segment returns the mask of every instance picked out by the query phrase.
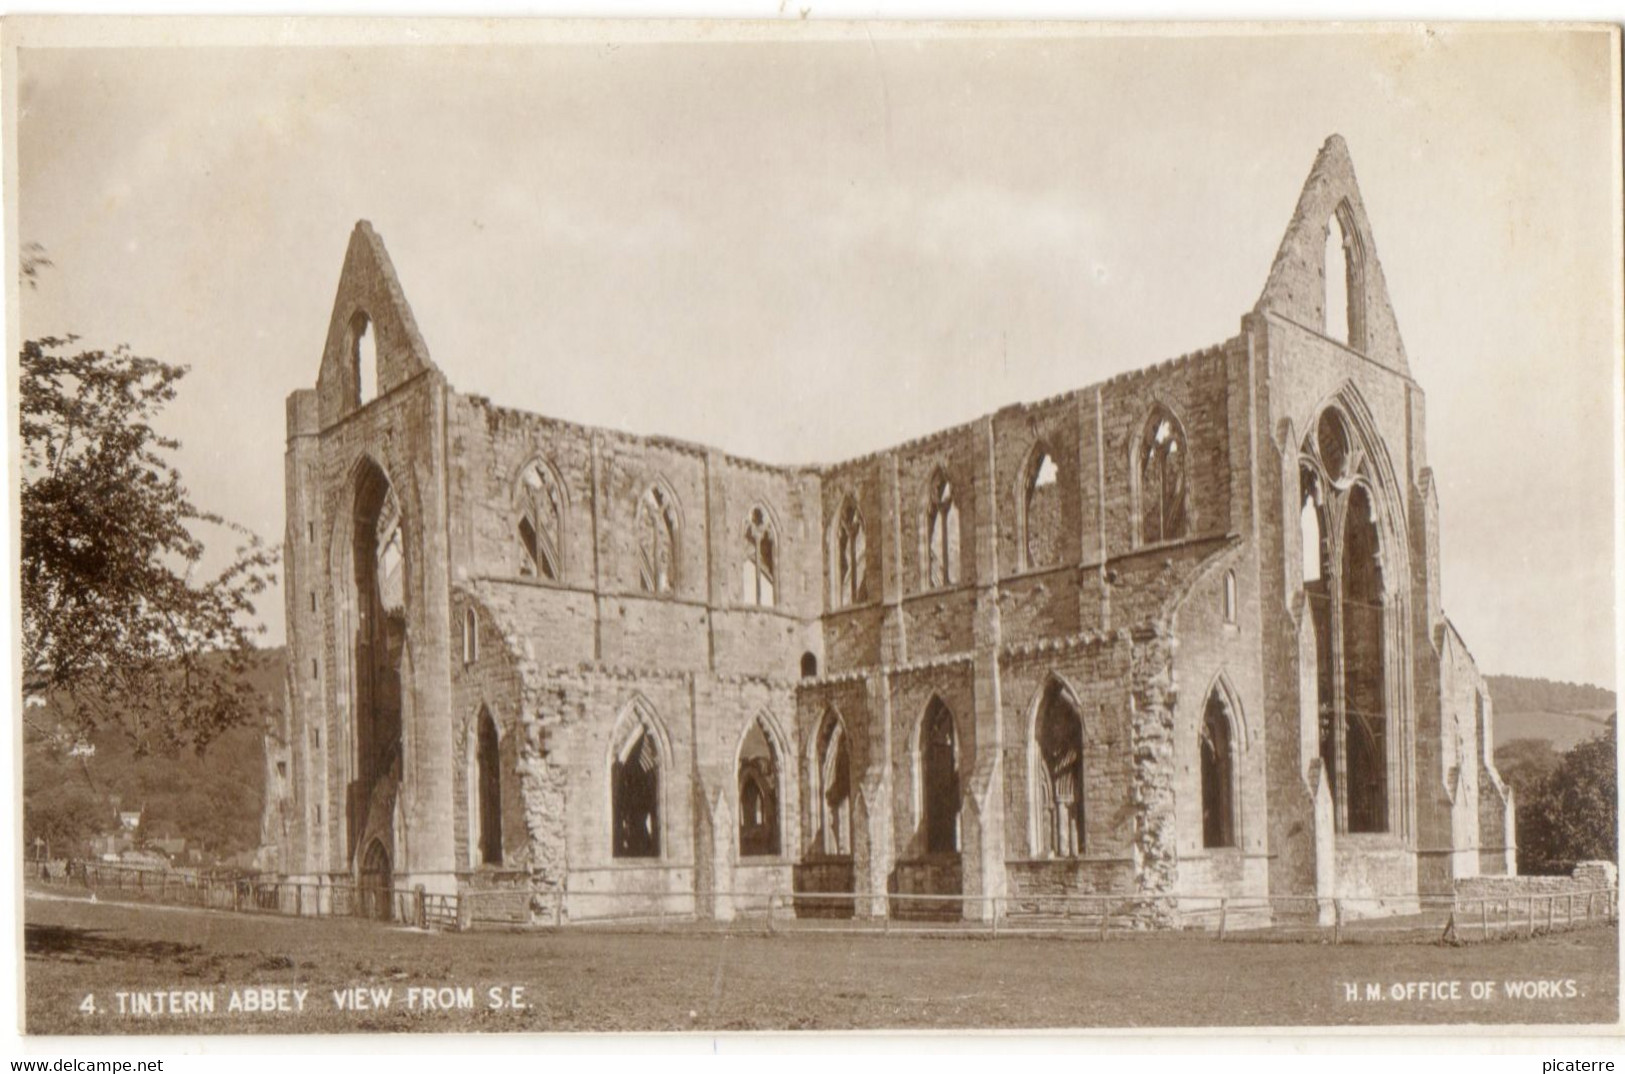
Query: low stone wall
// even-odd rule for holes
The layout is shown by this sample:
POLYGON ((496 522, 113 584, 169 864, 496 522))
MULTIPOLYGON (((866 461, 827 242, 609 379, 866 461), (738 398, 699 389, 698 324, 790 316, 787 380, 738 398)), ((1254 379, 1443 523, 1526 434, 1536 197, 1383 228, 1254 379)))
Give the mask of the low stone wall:
POLYGON ((1071 859, 1010 861, 1006 863, 1007 890, 1015 913, 1017 902, 1052 900, 1058 897, 1111 894, 1128 894, 1137 892, 1132 859, 1081 859, 1071 859))
POLYGON ((567 921, 655 919, 694 917, 696 910, 694 871, 690 866, 624 865, 573 870, 567 879, 564 916, 567 921))
MULTIPOLYGON (((963 890, 963 873, 961 860, 957 855, 898 861, 889 885, 889 894, 904 896, 960 896, 963 890)), ((952 920, 966 915, 961 903, 954 901, 934 901, 924 898, 906 898, 891 900, 890 910, 892 918, 909 919, 952 920)))
POLYGON ((810 894, 825 893, 848 895, 854 892, 855 874, 853 860, 849 859, 820 860, 798 863, 792 867, 792 883, 796 896, 794 903, 797 917, 836 918, 852 918, 855 912, 855 900, 850 898, 817 899, 806 897, 810 894))
POLYGON ((1618 869, 1613 863, 1604 861, 1580 862, 1569 876, 1513 875, 1482 876, 1458 879, 1455 884, 1455 894, 1458 900, 1488 898, 1527 898, 1533 896, 1567 895, 1617 891, 1618 869))
POLYGON ((563 913, 559 892, 535 889, 530 872, 522 870, 482 870, 459 877, 460 884, 459 927, 474 927, 485 924, 526 925, 536 923, 552 923, 563 913))

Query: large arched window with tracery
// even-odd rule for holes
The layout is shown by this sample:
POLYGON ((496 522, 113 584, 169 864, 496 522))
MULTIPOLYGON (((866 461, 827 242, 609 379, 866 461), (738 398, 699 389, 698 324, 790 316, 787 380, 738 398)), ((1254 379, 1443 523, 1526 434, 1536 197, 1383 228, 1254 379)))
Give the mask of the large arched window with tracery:
POLYGON ((680 529, 676 506, 669 492, 658 484, 650 487, 639 501, 636 523, 638 537, 640 586, 645 593, 670 594, 675 588, 675 565, 680 529))
POLYGON ((1331 788, 1337 829, 1348 833, 1390 831, 1389 787, 1391 762, 1388 723, 1385 595, 1382 528, 1372 463, 1357 439, 1345 414, 1335 405, 1322 410, 1299 452, 1303 591, 1314 630, 1319 754, 1331 788))
POLYGON ((355 843, 364 833, 373 787, 389 777, 399 778, 403 721, 403 685, 408 657, 406 555, 402 511, 394 489, 380 467, 369 458, 357 470, 353 514, 349 606, 353 619, 352 740, 356 793, 346 807, 350 853, 358 851, 355 843))
POLYGON ((561 578, 561 553, 564 506, 563 492, 558 479, 550 467, 536 460, 526 466, 521 473, 518 493, 519 513, 517 527, 520 549, 520 572, 522 576, 556 581, 561 578))
POLYGON ((1186 537, 1189 528, 1188 479, 1188 451, 1183 429, 1173 414, 1164 407, 1157 406, 1143 428, 1138 451, 1140 541, 1147 545, 1186 537))
POLYGON ((955 498, 954 486, 943 471, 938 470, 932 478, 926 514, 927 550, 925 568, 925 587, 933 589, 956 585, 960 579, 960 513, 955 498))
POLYGON ((849 496, 844 500, 838 516, 835 534, 834 561, 835 607, 846 607, 868 601, 866 536, 863 518, 853 497, 849 496))

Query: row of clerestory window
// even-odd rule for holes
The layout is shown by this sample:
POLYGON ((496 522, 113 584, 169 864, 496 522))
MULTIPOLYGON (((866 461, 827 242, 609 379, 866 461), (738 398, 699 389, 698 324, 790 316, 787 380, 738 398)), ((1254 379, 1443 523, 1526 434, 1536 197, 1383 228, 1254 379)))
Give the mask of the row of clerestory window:
MULTIPOLYGON (((1135 456, 1135 546, 1147 546, 1184 539, 1191 531, 1186 437, 1181 425, 1171 412, 1159 404, 1145 423, 1135 456)), ((1020 474, 1017 499, 1016 535, 1020 570, 1036 570, 1060 565, 1067 561, 1067 532, 1063 523, 1060 488, 1062 467, 1049 443, 1040 439, 1031 449, 1020 474)), ((922 589, 948 588, 962 582, 960 513, 954 484, 940 468, 932 477, 925 507, 920 579, 922 589)), ((831 594, 836 608, 860 604, 870 599, 867 575, 867 546, 863 516, 850 493, 839 508, 831 553, 831 594)))
MULTIPOLYGON (((1181 539, 1191 532, 1186 439, 1179 422, 1165 407, 1156 407, 1145 424, 1136 455, 1136 545, 1146 546, 1181 539)), ((1048 443, 1041 440, 1031 449, 1021 474, 1018 502, 1017 544, 1023 571, 1058 566, 1066 561, 1067 535, 1063 523, 1060 489, 1062 467, 1048 443)), ((562 578, 562 531, 565 501, 560 483, 551 468, 539 461, 529 464, 521 474, 517 525, 521 576, 556 581, 562 578)), ((671 594, 675 589, 682 520, 673 494, 660 482, 644 490, 635 512, 639 589, 652 594, 671 594)), ((921 589, 939 589, 959 585, 963 580, 961 517, 956 484, 940 469, 933 475, 925 507, 920 578, 921 589)), ((829 575, 834 607, 859 605, 871 600, 865 521, 854 496, 847 494, 839 508, 833 534, 829 575)), ((740 533, 738 601, 747 605, 776 607, 780 592, 778 539, 770 514, 759 504, 750 510, 740 533)))
MULTIPOLYGON (((550 468, 539 461, 530 463, 521 474, 517 527, 521 576, 556 582, 562 579, 562 536, 565 499, 558 479, 550 468)), ((636 536, 639 588, 646 593, 669 594, 675 591, 682 524, 675 497, 661 482, 649 486, 638 500, 633 528, 636 536)), ((742 533, 739 600, 745 604, 771 607, 778 602, 778 563, 776 530, 766 509, 758 504, 749 511, 742 533)))

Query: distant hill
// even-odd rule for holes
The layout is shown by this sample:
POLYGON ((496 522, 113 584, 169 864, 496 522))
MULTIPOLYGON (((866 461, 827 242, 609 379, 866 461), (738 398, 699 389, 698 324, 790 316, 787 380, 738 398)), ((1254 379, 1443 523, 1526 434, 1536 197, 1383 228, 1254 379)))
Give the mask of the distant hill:
MULTIPOLYGON (((145 810, 141 832, 148 838, 178 837, 207 847, 210 856, 224 857, 257 847, 264 790, 263 726, 234 727, 215 738, 201 756, 187 749, 171 757, 155 753, 138 757, 130 741, 116 727, 101 730, 92 738, 93 754, 71 751, 63 743, 38 729, 56 726, 49 705, 31 711, 24 732, 23 771, 25 839, 30 845, 37 834, 53 841, 53 854, 64 844, 75 845, 85 837, 111 831, 116 824, 109 798, 117 797, 121 811, 145 810)), ((248 680, 275 704, 280 704, 285 650, 268 649, 248 680)))
POLYGON ((1596 686, 1514 676, 1485 676, 1493 698, 1496 746, 1520 739, 1545 740, 1561 753, 1605 730, 1618 707, 1614 691, 1596 686))

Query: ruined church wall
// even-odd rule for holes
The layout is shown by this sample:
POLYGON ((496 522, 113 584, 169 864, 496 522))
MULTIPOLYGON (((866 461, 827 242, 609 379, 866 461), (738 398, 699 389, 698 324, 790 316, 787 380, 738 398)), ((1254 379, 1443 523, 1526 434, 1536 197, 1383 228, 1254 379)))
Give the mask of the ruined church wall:
POLYGON ((531 869, 537 886, 568 888, 567 914, 578 919, 689 911, 716 891, 781 889, 800 839, 800 806, 794 754, 795 709, 792 683, 758 678, 594 667, 509 670, 499 657, 488 670, 472 668, 465 680, 471 695, 479 688, 501 695, 522 681, 513 757, 503 748, 504 781, 517 769, 520 827, 509 832, 509 811, 504 810, 504 847, 522 837, 511 866, 531 869), (645 858, 615 857, 612 763, 636 704, 654 720, 659 751, 659 855, 645 858), (760 719, 766 728, 778 770, 780 854, 741 857, 738 839, 738 758, 747 730, 760 719))
MULTIPOLYGON (((793 747, 798 764, 796 770, 798 818, 796 858, 817 857, 815 842, 819 835, 817 781, 820 763, 817 738, 826 718, 832 713, 841 722, 849 751, 849 774, 855 806, 865 784, 874 785, 889 779, 886 769, 886 727, 871 710, 869 682, 861 676, 804 684, 794 693, 795 713, 793 747)), ((860 834, 854 822, 853 843, 860 834)))
POLYGON ((820 487, 822 552, 824 568, 822 634, 826 662, 822 669, 828 675, 882 664, 882 640, 886 611, 882 601, 885 582, 882 572, 882 548, 890 525, 882 507, 882 487, 890 461, 879 455, 824 470, 820 487), (844 607, 837 599, 838 569, 836 558, 836 530, 840 512, 850 496, 864 522, 864 573, 866 597, 844 607))
POLYGON ((1133 798, 1132 725, 1134 715, 1132 642, 1124 635, 1116 634, 1062 648, 1007 654, 1000 664, 1004 730, 1002 800, 1007 882, 1010 896, 1115 893, 1130 891, 1135 880, 1134 853, 1136 833, 1133 798), (1058 680, 1077 701, 1083 724, 1083 854, 1075 859, 1052 859, 1048 848, 1035 845, 1038 766, 1042 763, 1034 747, 1034 732, 1045 690, 1052 679, 1058 680))
POLYGON ((926 857, 921 739, 922 725, 933 700, 940 700, 953 716, 955 759, 961 798, 959 813, 962 832, 967 814, 963 801, 968 790, 980 741, 980 721, 976 710, 972 665, 967 659, 901 669, 888 678, 891 712, 890 747, 893 854, 898 862, 926 857))
POLYGON ((453 595, 454 631, 458 641, 452 664, 452 796, 449 805, 454 818, 455 868, 464 873, 497 873, 529 870, 532 864, 534 836, 528 825, 524 771, 528 750, 525 738, 528 723, 521 675, 512 658, 503 625, 480 602, 457 590, 453 595), (479 720, 488 711, 498 732, 498 773, 501 804, 501 862, 490 864, 483 862, 480 852, 478 741, 479 720), (467 611, 473 611, 475 636, 470 654, 461 647, 467 611))
POLYGON ((1426 685, 1417 685, 1417 649, 1428 642, 1416 636, 1412 611, 1426 596, 1418 590, 1418 571, 1405 538, 1425 523, 1414 515, 1415 462, 1421 451, 1414 438, 1420 394, 1411 380, 1332 339, 1278 316, 1268 315, 1252 320, 1266 364, 1269 450, 1259 470, 1266 518, 1280 535, 1269 542, 1279 560, 1263 567, 1270 587, 1279 583, 1275 640, 1265 652, 1273 683, 1266 734, 1271 742, 1271 781, 1283 802, 1272 810, 1272 843, 1281 854, 1271 887, 1280 894, 1310 894, 1316 871, 1335 876, 1338 892, 1354 899, 1396 896, 1417 891, 1419 796, 1430 792, 1418 779, 1417 740, 1427 727, 1426 685), (1390 703, 1388 734, 1397 739, 1390 781, 1395 790, 1388 834, 1342 834, 1331 838, 1334 873, 1310 861, 1322 853, 1292 835, 1317 825, 1306 776, 1318 765, 1318 729, 1315 723, 1315 653, 1301 594, 1303 555, 1298 525, 1300 445, 1312 434, 1320 411, 1335 395, 1378 446, 1383 472, 1397 484, 1384 494, 1394 533, 1384 531, 1385 580, 1394 593, 1395 613, 1384 621, 1390 703), (1395 576, 1396 566, 1409 563, 1409 571, 1395 576))
POLYGON ((1259 597, 1251 545, 1240 545, 1210 561, 1181 604, 1174 627, 1178 645, 1174 657, 1177 684, 1173 763, 1180 890, 1192 893, 1223 895, 1262 894, 1268 890, 1269 833, 1269 775, 1259 597), (1234 843, 1226 847, 1204 847, 1204 795, 1200 744, 1209 701, 1216 693, 1223 698, 1230 717, 1231 790, 1234 843), (1226 619, 1226 575, 1235 578, 1236 602, 1234 622, 1226 619))
POLYGON ((347 873, 352 869, 347 821, 355 749, 351 709, 353 643, 343 633, 354 625, 352 570, 352 516, 356 477, 363 458, 375 461, 393 487, 402 513, 406 626, 402 712, 403 771, 391 857, 398 876, 419 876, 434 890, 446 887, 454 854, 452 824, 444 806, 451 793, 448 657, 447 543, 445 538, 440 429, 441 379, 431 370, 320 431, 298 477, 304 547, 294 549, 287 584, 300 613, 289 623, 290 654, 313 773, 323 785, 311 788, 308 822, 315 834, 311 855, 314 872, 347 873))
POLYGON ((530 589, 527 634, 544 666, 589 659, 670 669, 793 676, 804 652, 821 653, 820 634, 812 625, 821 597, 816 477, 801 471, 761 466, 692 445, 583 427, 492 405, 479 397, 452 396, 452 530, 460 577, 501 579, 530 589), (522 473, 534 461, 551 468, 564 491, 558 580, 520 576, 524 553, 518 537, 522 473), (679 521, 672 593, 655 595, 642 590, 637 507, 646 490, 657 485, 671 498, 679 521), (773 529, 776 584, 772 606, 754 606, 743 591, 745 532, 753 508, 762 507, 773 529))

